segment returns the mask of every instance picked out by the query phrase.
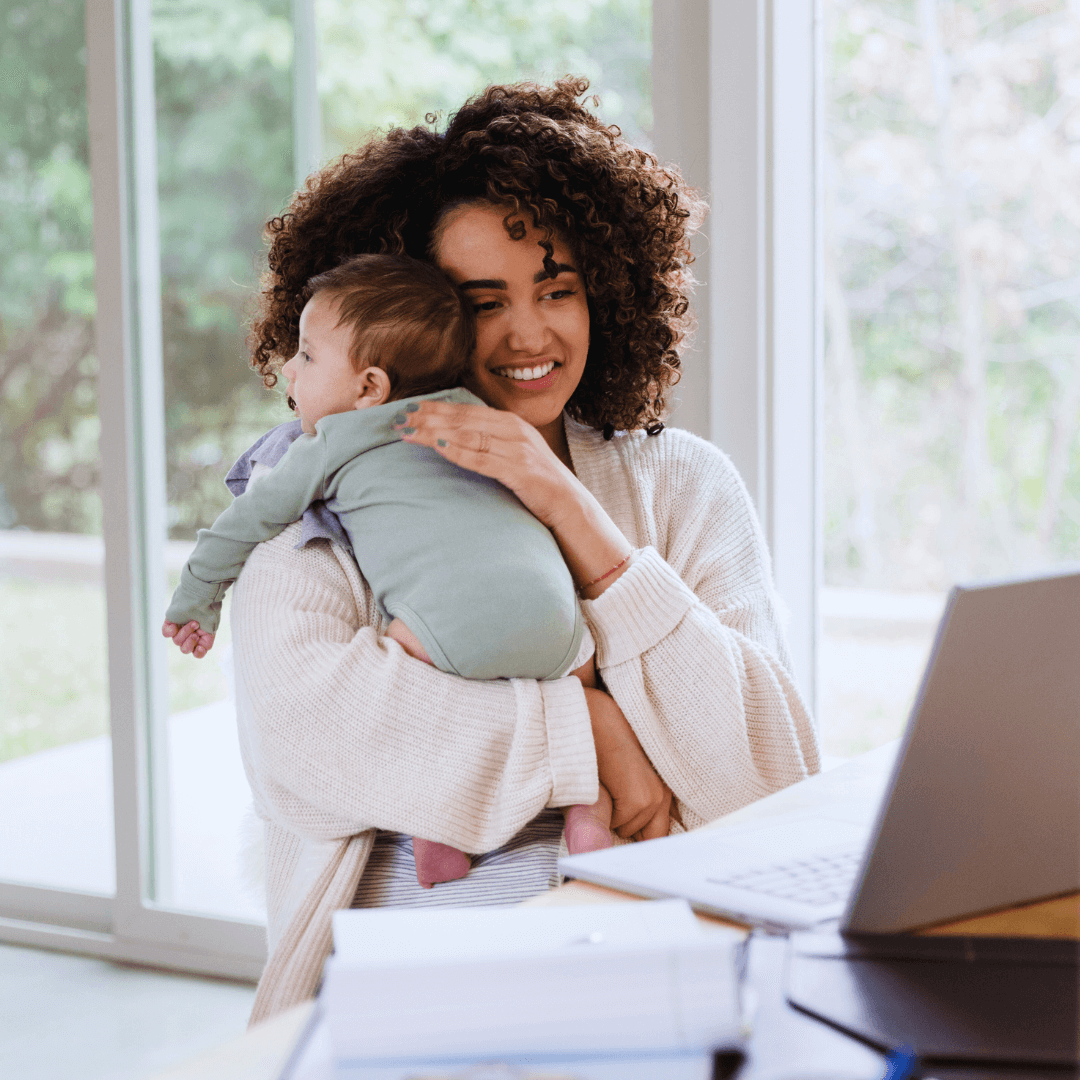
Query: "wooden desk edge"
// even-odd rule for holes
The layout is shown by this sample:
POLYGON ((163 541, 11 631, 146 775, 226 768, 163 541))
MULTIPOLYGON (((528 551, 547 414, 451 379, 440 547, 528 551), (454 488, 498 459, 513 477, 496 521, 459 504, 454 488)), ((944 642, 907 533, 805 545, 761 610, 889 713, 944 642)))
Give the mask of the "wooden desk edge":
MULTIPOLYGON (((917 933, 931 935, 1028 937, 1080 939, 1080 892, 1044 900, 1000 911, 987 913, 925 929, 917 933)), ((523 906, 556 906, 566 904, 595 903, 642 899, 626 893, 579 881, 569 881, 560 887, 526 901, 523 906)), ((743 924, 718 917, 699 913, 698 917, 706 922, 747 930, 743 924)))
POLYGON ((928 935, 996 936, 1007 937, 1058 938, 1080 940, 1080 893, 1072 893, 1002 910, 982 914, 928 928, 919 932, 928 935))

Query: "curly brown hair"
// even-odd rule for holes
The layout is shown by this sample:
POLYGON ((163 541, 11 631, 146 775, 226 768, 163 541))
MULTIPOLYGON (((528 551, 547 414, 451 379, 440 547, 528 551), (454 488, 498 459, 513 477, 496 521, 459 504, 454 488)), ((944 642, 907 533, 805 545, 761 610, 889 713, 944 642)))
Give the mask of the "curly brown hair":
POLYGON ((589 88, 585 79, 566 78, 549 87, 528 83, 491 87, 467 101, 440 134, 428 126, 391 130, 311 176, 285 212, 268 223, 269 263, 252 332, 252 365, 272 387, 280 364, 295 351, 306 282, 350 256, 363 252, 397 254, 430 259, 434 232, 448 209, 473 201, 488 201, 530 218, 534 226, 564 239, 578 257, 588 296, 592 327, 589 354, 582 379, 566 407, 571 416, 600 431, 658 428, 666 407, 666 392, 679 379, 679 345, 689 327, 688 292, 693 283, 689 237, 704 216, 704 204, 672 167, 661 166, 653 155, 625 143, 617 128, 605 126, 578 101, 589 88))

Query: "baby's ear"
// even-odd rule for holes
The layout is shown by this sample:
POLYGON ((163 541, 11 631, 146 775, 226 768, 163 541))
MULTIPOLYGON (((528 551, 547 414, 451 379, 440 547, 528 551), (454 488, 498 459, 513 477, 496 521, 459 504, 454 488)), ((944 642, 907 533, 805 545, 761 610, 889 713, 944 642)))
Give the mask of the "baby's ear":
POLYGON ((372 365, 363 369, 359 374, 358 391, 354 407, 363 408, 381 404, 389 399, 391 391, 391 385, 389 377, 386 371, 379 367, 372 365))

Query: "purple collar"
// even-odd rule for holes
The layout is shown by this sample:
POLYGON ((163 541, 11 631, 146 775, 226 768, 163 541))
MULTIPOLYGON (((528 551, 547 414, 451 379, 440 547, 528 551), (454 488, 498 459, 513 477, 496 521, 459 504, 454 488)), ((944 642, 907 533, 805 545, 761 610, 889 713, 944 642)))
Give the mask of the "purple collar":
MULTIPOLYGON (((263 435, 239 457, 225 478, 225 483, 234 496, 241 494, 245 491, 256 463, 273 468, 285 454, 292 443, 303 431, 299 419, 281 424, 263 435)), ((301 526, 301 541, 295 546, 300 549, 314 539, 325 539, 337 544, 352 554, 352 546, 338 516, 330 511, 322 500, 311 504, 303 515, 301 526)))

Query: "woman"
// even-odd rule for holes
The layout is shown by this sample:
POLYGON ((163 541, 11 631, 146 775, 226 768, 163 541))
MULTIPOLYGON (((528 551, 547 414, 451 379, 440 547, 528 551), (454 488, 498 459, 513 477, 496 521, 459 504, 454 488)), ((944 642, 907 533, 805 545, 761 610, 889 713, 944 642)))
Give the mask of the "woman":
POLYGON ((421 835, 484 856, 457 887, 453 902, 470 903, 500 873, 512 900, 546 889, 558 850, 557 807, 596 800, 599 780, 612 792, 623 837, 664 835, 671 819, 691 828, 817 771, 814 729, 790 679, 765 547, 744 487, 727 459, 711 445, 659 423, 678 370, 677 350, 687 313, 687 236, 702 208, 676 175, 620 141, 577 103, 587 84, 567 80, 552 87, 494 87, 464 105, 442 136, 424 128, 392 131, 312 178, 285 215, 271 222, 270 272, 255 330, 254 363, 269 384, 295 347, 303 286, 310 277, 361 251, 389 251, 430 258, 471 298, 477 315, 477 346, 469 386, 490 408, 430 403, 410 416, 405 436, 508 486, 555 535, 581 594, 605 686, 621 709, 592 711, 579 681, 471 683, 419 664, 387 639, 374 601, 349 554, 325 540, 307 544, 300 523, 256 550, 237 584, 234 602, 240 740, 268 847, 269 956, 252 1017, 257 1021, 314 993, 330 946, 330 915, 348 905, 395 902, 394 845, 398 834, 421 835))

